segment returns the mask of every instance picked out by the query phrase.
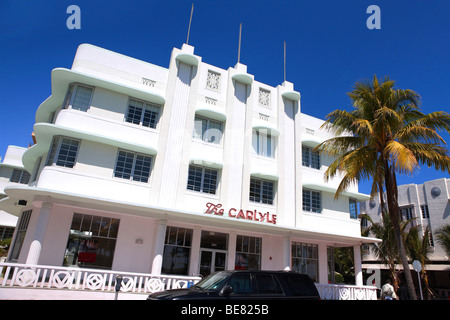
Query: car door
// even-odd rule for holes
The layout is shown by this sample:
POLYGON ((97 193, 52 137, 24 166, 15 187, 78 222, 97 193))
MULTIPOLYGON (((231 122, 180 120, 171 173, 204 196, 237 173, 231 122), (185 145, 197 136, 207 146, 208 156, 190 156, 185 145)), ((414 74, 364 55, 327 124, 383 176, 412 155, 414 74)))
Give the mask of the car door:
POLYGON ((281 286, 276 276, 272 274, 268 273, 255 273, 254 278, 256 286, 256 292, 254 295, 255 298, 260 300, 267 299, 282 299, 286 297, 281 286))
POLYGON ((255 289, 251 273, 247 272, 240 272, 232 275, 226 285, 231 286, 232 288, 232 292, 229 296, 229 299, 236 300, 252 299, 255 292, 255 289))

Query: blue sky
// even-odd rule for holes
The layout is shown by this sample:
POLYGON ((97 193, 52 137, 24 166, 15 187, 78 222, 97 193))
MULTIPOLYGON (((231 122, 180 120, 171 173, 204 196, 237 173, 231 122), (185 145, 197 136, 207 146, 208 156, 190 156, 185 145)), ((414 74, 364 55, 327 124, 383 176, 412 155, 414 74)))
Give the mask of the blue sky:
MULTIPOLYGON (((380 77, 388 76, 397 82, 397 87, 416 90, 422 97, 422 110, 427 113, 439 110, 450 112, 450 18, 450 0, 401 0, 389 1, 371 0, 313 1, 291 0, 174 0, 154 1, 54 0, 48 1, 0 0, 0 139, 0 156, 4 156, 8 145, 26 146, 32 142, 31 136, 36 108, 51 94, 50 71, 57 67, 70 68, 78 45, 82 43, 89 43, 164 67, 168 66, 170 54, 173 47, 180 47, 186 40, 191 4, 195 3, 189 42, 203 61, 225 69, 237 63, 239 24, 243 24, 241 60, 258 81, 274 86, 283 83, 283 41, 287 42, 287 78, 302 95, 301 111, 321 119, 337 108, 351 110, 350 100, 347 95, 356 81, 372 78, 374 74, 380 77), (73 4, 81 8, 81 30, 69 30, 66 25, 68 7, 73 4), (381 11, 381 29, 369 30, 365 24, 370 15, 365 12, 371 4, 378 5, 381 11)), ((398 177, 398 183, 420 183, 450 175, 423 167, 414 177, 398 177)), ((361 183, 360 192, 369 192, 369 183, 361 183)), ((450 137, 445 133, 444 137, 450 144, 450 137)))

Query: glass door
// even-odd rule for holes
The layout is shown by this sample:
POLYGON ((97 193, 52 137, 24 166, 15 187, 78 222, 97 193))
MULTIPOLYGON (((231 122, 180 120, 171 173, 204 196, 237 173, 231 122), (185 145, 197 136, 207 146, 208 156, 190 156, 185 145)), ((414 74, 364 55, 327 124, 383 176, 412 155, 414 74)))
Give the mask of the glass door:
POLYGON ((212 273, 217 271, 221 271, 225 270, 226 266, 226 262, 227 252, 222 250, 206 249, 201 249, 200 256, 200 274, 204 277, 212 273))

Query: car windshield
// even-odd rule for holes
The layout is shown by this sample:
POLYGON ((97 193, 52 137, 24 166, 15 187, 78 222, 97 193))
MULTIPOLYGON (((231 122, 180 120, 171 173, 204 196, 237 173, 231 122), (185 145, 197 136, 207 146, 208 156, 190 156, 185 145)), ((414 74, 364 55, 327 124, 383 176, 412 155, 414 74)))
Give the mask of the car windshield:
POLYGON ((222 271, 210 275, 203 279, 192 287, 195 288, 207 291, 215 291, 222 285, 224 281, 228 278, 229 274, 230 273, 222 271))

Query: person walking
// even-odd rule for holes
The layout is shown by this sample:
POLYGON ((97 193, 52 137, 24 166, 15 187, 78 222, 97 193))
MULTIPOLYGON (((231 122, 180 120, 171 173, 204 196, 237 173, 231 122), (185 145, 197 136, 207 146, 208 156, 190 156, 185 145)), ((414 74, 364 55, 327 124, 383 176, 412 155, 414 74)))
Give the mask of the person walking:
POLYGON ((389 278, 386 283, 386 284, 383 285, 381 291, 381 299, 384 300, 397 300, 398 298, 393 287, 391 283, 391 279, 389 278))

